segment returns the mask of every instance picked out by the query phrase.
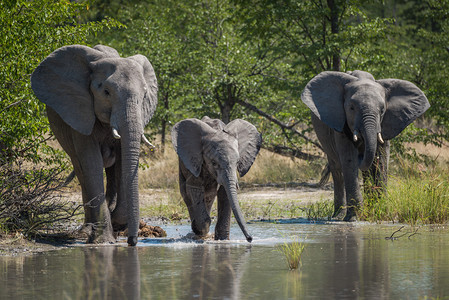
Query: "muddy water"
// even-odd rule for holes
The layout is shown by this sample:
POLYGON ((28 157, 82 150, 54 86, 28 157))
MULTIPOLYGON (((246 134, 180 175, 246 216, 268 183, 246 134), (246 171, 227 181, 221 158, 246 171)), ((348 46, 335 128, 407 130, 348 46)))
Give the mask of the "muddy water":
POLYGON ((231 241, 225 242, 210 241, 199 243, 183 238, 190 231, 188 225, 174 226, 164 226, 170 238, 139 240, 138 247, 132 248, 124 245, 89 247, 81 245, 66 249, 20 257, 0 257, 0 299, 214 299, 303 299, 307 298, 324 299, 402 299, 443 298, 449 296, 449 231, 445 229, 420 228, 417 234, 411 236, 410 229, 405 228, 393 236, 403 236, 396 240, 384 239, 401 227, 361 224, 330 224, 290 223, 281 224, 259 223, 250 224, 249 228, 254 237, 252 245, 245 241, 237 226, 232 227, 231 241), (276 249, 282 242, 298 239, 306 244, 301 270, 289 271, 284 258, 276 249))

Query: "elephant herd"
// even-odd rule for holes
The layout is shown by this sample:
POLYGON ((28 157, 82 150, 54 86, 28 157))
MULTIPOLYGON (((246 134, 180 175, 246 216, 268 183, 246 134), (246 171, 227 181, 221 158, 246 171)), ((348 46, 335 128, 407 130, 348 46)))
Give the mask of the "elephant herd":
MULTIPOLYGON (((85 217, 82 230, 88 235, 87 243, 114 243, 118 232, 128 228, 128 245, 136 246, 139 221, 138 173, 140 142, 150 144, 144 134, 144 128, 153 116, 157 103, 158 84, 153 67, 144 55, 122 58, 115 49, 101 45, 93 47, 70 45, 57 49, 41 62, 31 76, 32 89, 39 100, 45 104, 50 126, 57 140, 70 158, 81 186, 85 217)), ((326 71, 315 76, 306 86, 301 96, 302 101, 310 108, 315 131, 327 157, 334 184, 334 217, 350 221, 355 219, 357 209, 363 201, 358 180, 358 169, 362 170, 364 181, 370 176, 376 179, 378 185, 385 187, 389 156, 389 141, 429 108, 428 100, 420 89, 408 81, 393 79, 375 80, 372 75, 363 71, 344 72, 326 71)), ((226 124, 219 120, 204 117, 200 120, 193 118, 178 122, 172 129, 172 144, 179 157, 179 179, 180 191, 189 212, 193 233, 202 236, 208 233, 211 222, 210 213, 213 202, 217 197, 218 215, 214 238, 218 240, 229 239, 231 211, 248 242, 252 241, 237 199, 238 180, 237 175, 244 176, 253 164, 262 144, 262 138, 256 127, 244 120, 237 119, 226 124)))

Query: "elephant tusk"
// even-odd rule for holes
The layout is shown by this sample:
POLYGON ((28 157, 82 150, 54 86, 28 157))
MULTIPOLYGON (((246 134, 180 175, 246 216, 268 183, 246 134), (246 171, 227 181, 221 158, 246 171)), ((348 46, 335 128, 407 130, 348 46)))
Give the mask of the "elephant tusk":
POLYGON ((358 131, 354 131, 353 136, 353 141, 356 142, 358 141, 357 132, 358 131))
POLYGON ((378 140, 380 144, 384 144, 384 141, 380 132, 378 134, 378 140))
POLYGON ((142 142, 143 142, 149 146, 150 148, 155 149, 156 147, 150 142, 149 141, 145 136, 146 135, 142 134, 142 142))
POLYGON ((116 128, 113 127, 112 129, 112 133, 115 139, 121 139, 121 137, 116 128))

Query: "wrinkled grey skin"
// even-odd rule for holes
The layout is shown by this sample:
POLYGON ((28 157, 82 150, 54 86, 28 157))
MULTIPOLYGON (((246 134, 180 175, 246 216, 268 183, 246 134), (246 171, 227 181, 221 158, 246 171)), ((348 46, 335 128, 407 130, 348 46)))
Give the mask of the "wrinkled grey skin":
POLYGON ((70 157, 77 177, 81 185, 85 214, 85 222, 84 229, 88 235, 88 243, 114 243, 115 233, 128 227, 128 245, 136 245, 139 218, 138 179, 138 168, 140 144, 145 126, 153 115, 157 102, 157 82, 153 68, 147 58, 141 55, 137 55, 122 59, 114 48, 99 45, 92 48, 79 45, 61 47, 49 55, 34 71, 31 78, 32 88, 39 100, 46 104, 50 126, 60 144, 70 157), (103 168, 106 172, 107 181, 105 194, 103 179, 103 168))
POLYGON ((389 140, 395 137, 412 122, 426 111, 430 106, 426 97, 422 91, 413 84, 407 81, 395 79, 375 80, 371 74, 363 71, 355 71, 346 73, 327 71, 319 74, 308 83, 301 96, 302 101, 312 110, 312 121, 318 138, 328 159, 329 165, 334 182, 334 217, 338 218, 344 215, 344 221, 351 221, 355 219, 355 209, 362 204, 362 196, 358 181, 358 170, 361 169, 365 180, 371 177, 380 189, 385 189, 386 184, 390 145, 389 140))
POLYGON ((231 209, 247 241, 251 242, 252 238, 246 229, 245 221, 240 209, 237 197, 238 182, 237 170, 240 176, 244 176, 249 170, 259 152, 262 140, 261 135, 253 125, 241 119, 232 120, 227 126, 220 120, 205 117, 201 120, 195 119, 187 119, 179 122, 172 128, 172 139, 173 145, 179 157, 179 180, 181 194, 188 208, 193 232, 197 235, 204 236, 208 233, 211 221, 210 212, 215 196, 218 200, 218 218, 215 230, 215 240, 229 239, 231 216, 231 209))

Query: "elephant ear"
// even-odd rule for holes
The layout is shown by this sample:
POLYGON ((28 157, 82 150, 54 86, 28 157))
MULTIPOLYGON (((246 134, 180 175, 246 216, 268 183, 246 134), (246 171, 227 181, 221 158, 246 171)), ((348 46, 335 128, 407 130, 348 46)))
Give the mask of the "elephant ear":
POLYGON ((148 123, 153 116, 157 105, 158 99, 157 101, 158 86, 156 76, 153 67, 149 61, 145 56, 138 54, 140 55, 135 55, 128 58, 139 63, 143 68, 144 74, 143 74, 147 85, 147 89, 144 100, 142 112, 142 119, 144 126, 148 123))
POLYGON ((207 116, 205 116, 200 120, 203 122, 207 124, 213 128, 217 130, 223 130, 226 125, 224 122, 219 119, 213 119, 207 116))
POLYGON ((202 139, 204 135, 216 133, 216 130, 215 130, 205 123, 197 119, 192 118, 181 121, 174 125, 171 132, 172 143, 174 148, 180 159, 191 173, 196 177, 200 175, 203 162, 202 147, 202 139))
POLYGON ((75 130, 85 135, 91 134, 95 121, 95 116, 92 96, 89 89, 91 71, 89 67, 89 63, 104 57, 104 53, 86 46, 78 45, 72 45, 70 46, 65 46, 56 50, 40 63, 31 76, 31 83, 33 91, 39 100, 49 106, 58 113, 63 120, 75 130))
POLYGON ((389 140, 395 137, 407 127, 411 123, 425 112, 430 106, 428 100, 423 92, 414 84, 408 81, 396 79, 385 79, 376 81, 386 89, 386 105, 387 109, 383 118, 381 126, 382 128, 382 135, 385 140, 389 140))
POLYGON ((314 77, 306 86, 301 96, 302 101, 306 104, 317 117, 328 126, 342 133, 346 121, 346 117, 344 107, 344 98, 345 90, 344 88, 346 84, 357 79, 358 78, 342 72, 329 71, 325 71, 314 77))
POLYGON ((257 155, 260 149, 262 142, 262 136, 257 130, 255 126, 248 122, 240 119, 235 119, 226 125, 223 130, 237 139, 238 143, 239 156, 240 156, 239 160, 237 164, 237 170, 242 178, 249 170, 254 162, 257 155))

